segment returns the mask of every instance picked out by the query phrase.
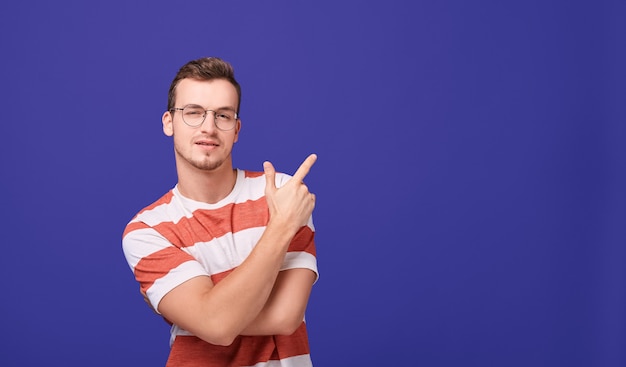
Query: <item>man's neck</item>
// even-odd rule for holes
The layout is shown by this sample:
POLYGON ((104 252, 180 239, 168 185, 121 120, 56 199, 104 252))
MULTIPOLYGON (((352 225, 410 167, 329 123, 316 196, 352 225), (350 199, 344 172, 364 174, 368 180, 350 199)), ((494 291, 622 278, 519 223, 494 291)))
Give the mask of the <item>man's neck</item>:
POLYGON ((212 171, 201 170, 194 167, 186 167, 185 169, 177 168, 178 176, 178 190, 183 196, 193 200, 211 204, 216 203, 223 199, 231 193, 235 185, 237 177, 237 172, 232 167, 232 165, 224 166, 212 171))

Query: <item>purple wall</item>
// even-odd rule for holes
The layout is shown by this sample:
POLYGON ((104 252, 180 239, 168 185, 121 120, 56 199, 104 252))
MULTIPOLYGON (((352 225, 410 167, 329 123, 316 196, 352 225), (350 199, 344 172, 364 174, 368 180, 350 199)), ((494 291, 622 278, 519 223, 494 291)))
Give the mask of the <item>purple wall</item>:
POLYGON ((122 228, 138 210, 157 198, 176 183, 171 141, 161 133, 160 117, 166 106, 168 86, 177 69, 188 60, 203 56, 220 56, 233 64, 243 89, 242 109, 243 129, 234 157, 236 167, 258 170, 267 158, 281 170, 291 174, 310 151, 320 156, 306 182, 319 199, 314 215, 321 278, 314 288, 307 315, 314 363, 321 366, 626 366, 626 105, 626 4, 618 1, 420 1, 332 2, 328 1, 226 2, 112 1, 102 2, 2 2, 0 30, 3 125, 0 145, 2 240, 0 260, 0 313, 3 317, 0 356, 1 366, 161 366, 168 355, 168 326, 145 305, 121 251, 122 228))

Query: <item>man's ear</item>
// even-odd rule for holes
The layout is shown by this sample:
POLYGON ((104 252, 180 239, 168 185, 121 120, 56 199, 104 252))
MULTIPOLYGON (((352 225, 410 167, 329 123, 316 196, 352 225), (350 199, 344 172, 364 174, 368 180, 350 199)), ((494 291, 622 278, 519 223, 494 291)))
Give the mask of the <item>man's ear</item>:
POLYGON ((162 117, 163 131, 166 136, 173 136, 173 117, 170 111, 166 111, 163 115, 162 117))
POLYGON ((241 129, 241 120, 239 119, 237 119, 237 121, 235 129, 235 135, 234 142, 237 142, 238 140, 239 133, 241 129))

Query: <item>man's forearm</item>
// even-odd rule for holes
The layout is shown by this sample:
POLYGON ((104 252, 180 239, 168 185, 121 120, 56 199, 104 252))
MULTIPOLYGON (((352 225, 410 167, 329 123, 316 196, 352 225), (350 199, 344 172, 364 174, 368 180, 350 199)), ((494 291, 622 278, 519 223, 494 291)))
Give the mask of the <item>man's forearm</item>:
POLYGON ((316 273, 309 269, 303 268, 298 268, 281 271, 278 276, 270 296, 264 307, 255 319, 242 331, 242 335, 291 335, 303 321, 311 290, 316 278, 316 273))

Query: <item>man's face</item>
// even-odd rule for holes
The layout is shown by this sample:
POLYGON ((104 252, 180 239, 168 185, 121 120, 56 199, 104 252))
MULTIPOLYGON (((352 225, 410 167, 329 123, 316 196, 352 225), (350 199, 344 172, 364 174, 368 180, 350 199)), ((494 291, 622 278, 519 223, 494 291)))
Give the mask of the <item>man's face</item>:
MULTIPOLYGON (((208 112, 205 121, 199 127, 191 127, 185 124, 182 118, 182 111, 166 111, 163 116, 163 129, 165 134, 173 137, 177 166, 183 165, 202 170, 232 169, 232 159, 231 154, 233 145, 237 141, 241 124, 238 119, 235 126, 232 130, 226 131, 219 130, 215 125, 213 112, 208 112)), ((218 110, 229 109, 236 112, 238 102, 238 96, 235 87, 228 81, 221 79, 206 81, 200 81, 192 79, 182 79, 176 88, 175 108, 182 108, 188 105, 197 105, 209 110, 218 110)))

